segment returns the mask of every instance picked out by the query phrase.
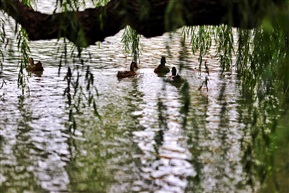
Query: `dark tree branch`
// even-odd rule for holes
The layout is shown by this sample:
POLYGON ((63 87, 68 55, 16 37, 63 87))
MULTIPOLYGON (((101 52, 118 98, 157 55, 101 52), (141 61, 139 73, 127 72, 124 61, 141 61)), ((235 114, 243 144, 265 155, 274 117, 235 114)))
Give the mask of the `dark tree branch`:
MULTIPOLYGON (((170 0, 111 0, 106 6, 87 9, 83 11, 51 14, 46 14, 35 11, 22 3, 18 0, 0 0, 0 10, 2 10, 15 19, 27 32, 30 40, 38 40, 43 39, 47 40, 65 37, 77 45, 82 47, 91 45, 98 41, 103 41, 107 36, 112 36, 128 25, 135 29, 138 33, 148 37, 152 37, 160 35, 166 32, 171 31, 183 26, 210 25, 217 25, 226 24, 234 27, 249 28, 253 28, 258 26, 264 14, 264 4, 261 10, 259 3, 263 0, 256 0, 249 4, 245 4, 243 0, 238 1, 222 0, 180 0, 178 5, 170 6, 175 9, 168 12, 170 0)), ((269 2, 274 3, 274 1, 269 2)))
POLYGON ((9 0, 4 4, 0 2, 0 9, 3 10, 25 29, 30 39, 31 40, 35 40, 46 39, 44 40, 54 39, 62 37, 66 37, 77 45, 84 46, 80 40, 81 32, 83 32, 87 45, 91 45, 98 41, 103 41, 105 37, 114 35, 124 27, 120 21, 124 20, 124 15, 119 13, 118 6, 118 1, 114 0, 107 4, 106 6, 93 9, 87 9, 83 11, 51 14, 44 14, 33 10, 17 0, 9 0), (102 14, 102 21, 99 19, 102 14))

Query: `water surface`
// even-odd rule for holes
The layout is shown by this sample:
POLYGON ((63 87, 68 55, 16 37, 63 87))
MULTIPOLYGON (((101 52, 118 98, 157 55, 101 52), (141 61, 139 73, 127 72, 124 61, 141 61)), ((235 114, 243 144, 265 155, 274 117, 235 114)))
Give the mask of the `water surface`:
POLYGON ((251 139, 246 116, 250 116, 246 101, 241 95, 237 77, 233 71, 222 76, 219 62, 213 47, 205 59, 210 70, 209 74, 205 73, 205 69, 198 71, 198 55, 188 54, 185 60, 180 61, 181 43, 179 32, 172 37, 168 34, 150 39, 141 38, 142 54, 138 62, 140 67, 135 77, 120 79, 116 77, 117 71, 128 69, 132 59, 129 54, 124 53, 120 32, 113 37, 109 37, 99 46, 90 46, 83 55, 84 63, 70 61, 59 70, 59 56, 56 41, 41 41, 31 42, 31 54, 36 61, 41 60, 45 70, 41 76, 25 72, 27 85, 23 90, 17 86, 18 66, 18 58, 5 58, 2 78, 6 83, 0 91, 0 149, 0 178, 1 192, 167 192, 255 192, 259 187, 257 175, 248 171, 245 158, 251 139), (183 85, 175 85, 165 80, 170 76, 157 76, 153 71, 163 55, 167 57, 167 63, 169 67, 185 65, 180 73, 187 82, 189 98, 184 92, 183 85), (68 66, 75 69, 72 80, 76 80, 77 71, 81 74, 80 83, 84 93, 75 97, 69 106, 69 100, 64 92, 67 87, 67 82, 64 78, 68 66), (93 107, 88 105, 86 98, 89 94, 85 87, 84 77, 87 65, 94 76, 94 82, 97 92, 93 92, 99 116, 94 113, 93 107), (207 89, 198 90, 206 76, 209 80, 207 89), (190 102, 189 109, 184 108, 186 100, 190 102), (79 96, 82 105, 77 106, 79 96), (168 44, 170 48, 170 57, 167 51, 168 44))

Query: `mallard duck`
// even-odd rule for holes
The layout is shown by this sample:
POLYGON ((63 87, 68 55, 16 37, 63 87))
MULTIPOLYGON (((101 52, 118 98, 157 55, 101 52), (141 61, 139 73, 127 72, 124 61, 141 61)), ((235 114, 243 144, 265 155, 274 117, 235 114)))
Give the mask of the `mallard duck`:
POLYGON ((154 72, 158 74, 162 74, 170 72, 170 70, 166 65, 165 67, 166 60, 164 56, 162 56, 161 61, 161 63, 158 67, 154 69, 154 72))
POLYGON ((175 81, 182 81, 183 82, 184 81, 182 77, 178 74, 177 75, 177 71, 175 67, 173 67, 172 70, 172 79, 175 81))
POLYGON ((177 75, 177 71, 175 67, 172 67, 172 77, 175 77, 177 75))
POLYGON ((123 78, 132 76, 136 75, 135 68, 137 69, 138 67, 136 62, 132 62, 130 65, 130 71, 118 71, 117 76, 119 78, 123 78))
POLYGON ((181 84, 185 81, 184 80, 181 76, 177 74, 177 71, 175 67, 172 67, 172 75, 166 80, 169 82, 173 84, 181 84))
POLYGON ((44 69, 41 62, 39 60, 35 65, 33 58, 29 58, 29 64, 26 68, 27 71, 32 72, 40 72, 44 71, 44 69))

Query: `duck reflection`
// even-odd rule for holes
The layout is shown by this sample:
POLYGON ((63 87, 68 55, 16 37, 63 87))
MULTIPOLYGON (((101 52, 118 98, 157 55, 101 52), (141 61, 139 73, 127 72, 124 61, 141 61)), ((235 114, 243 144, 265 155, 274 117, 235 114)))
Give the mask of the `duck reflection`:
MULTIPOLYGON (((162 192, 184 192, 188 184, 187 178, 190 176, 195 176, 196 173, 189 161, 191 157, 189 150, 181 145, 185 143, 184 136, 182 136, 180 120, 178 119, 179 115, 179 104, 170 104, 169 98, 173 96, 159 96, 156 108, 157 113, 155 112, 152 114, 157 115, 156 120, 159 124, 153 124, 154 128, 148 125, 143 127, 144 131, 135 131, 134 134, 136 143, 144 155, 140 159, 141 165, 140 167, 141 171, 140 173, 141 181, 134 182, 134 189, 141 191, 142 190, 149 190, 153 192, 159 191, 162 192), (156 129, 155 125, 159 125, 156 129)), ((178 92, 175 92, 176 96, 173 97, 178 97, 178 92)), ((163 88, 162 93, 167 92, 163 88)), ((143 109, 143 111, 148 111, 148 109, 143 109)))

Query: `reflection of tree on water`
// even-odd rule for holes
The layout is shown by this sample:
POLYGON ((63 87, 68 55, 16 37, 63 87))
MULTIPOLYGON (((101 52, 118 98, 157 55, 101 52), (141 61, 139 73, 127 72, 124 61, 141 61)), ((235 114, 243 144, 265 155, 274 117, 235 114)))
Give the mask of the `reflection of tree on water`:
MULTIPOLYGON (((279 14, 272 10, 260 28, 253 30, 233 29, 227 26, 188 28, 189 33, 182 33, 181 48, 179 57, 180 69, 190 70, 195 65, 188 62, 184 56, 188 54, 183 36, 191 36, 190 48, 196 57, 192 61, 198 61, 200 75, 204 70, 212 81, 206 97, 200 96, 193 84, 189 83, 190 87, 174 88, 168 85, 164 91, 166 95, 155 96, 149 91, 152 98, 148 99, 148 91, 141 91, 144 87, 139 79, 128 80, 118 92, 111 91, 115 96, 104 93, 113 101, 100 104, 106 99, 103 95, 99 101, 96 97, 97 91, 85 88, 94 85, 91 78, 86 79, 84 84, 78 82, 78 73, 74 82, 70 81, 71 73, 67 72, 67 89, 76 88, 77 94, 66 92, 68 119, 65 131, 59 136, 41 128, 39 134, 52 139, 37 146, 39 139, 31 137, 35 142, 21 153, 20 149, 26 142, 27 136, 36 130, 29 126, 17 134, 17 146, 14 150, 19 166, 22 157, 27 160, 45 157, 42 163, 43 175, 48 174, 45 165, 52 158, 58 159, 58 153, 62 159, 71 157, 67 171, 63 171, 64 166, 59 166, 64 176, 69 172, 72 190, 104 191, 108 189, 112 191, 119 190, 124 192, 130 188, 132 182, 134 190, 158 190, 185 191, 207 192, 218 191, 255 191, 267 181, 270 185, 269 190, 282 192, 287 175, 282 171, 286 171, 287 157, 282 156, 288 154, 288 143, 284 142, 286 138, 288 122, 279 119, 279 115, 287 116, 289 75, 288 70, 288 12, 279 14), (206 58, 216 46, 219 62, 215 67, 213 62, 206 58), (41 156, 29 157, 23 152, 40 151, 41 156), (66 152, 66 142, 52 141, 69 138, 67 142, 70 155, 66 152), (46 153, 53 142, 57 144, 53 152, 46 153), (60 151, 59 144, 63 144, 64 153, 60 151), (216 78, 216 71, 220 72, 220 77, 216 78), (189 169, 185 172, 178 172, 185 168, 189 169), (171 105, 170 101, 179 101, 171 105), (46 158, 47 154, 54 155, 46 158), (237 45, 234 39, 238 39, 237 45)), ((132 48, 139 58, 139 35, 132 30, 135 37, 132 48)), ((23 74, 19 73, 18 84, 25 85, 23 74)), ((7 45, 5 34, 2 42, 6 46, 0 47, 0 56, 7 45)), ((87 76, 94 76, 88 69, 87 76)), ((8 141, 5 137, 10 136, 4 134, 3 141, 8 141)), ((22 129, 21 120, 18 129, 22 129)), ((21 115, 26 122, 26 115, 21 115)), ((32 116, 28 109, 27 115, 32 116)), ((6 172, 4 178, 10 175, 6 172)), ((172 52, 171 56, 178 56, 172 52)), ((27 43, 24 36, 23 42, 27 43)), ((14 159, 13 155, 9 159, 14 159)))
POLYGON ((244 132, 242 140, 242 149, 244 150, 244 154, 242 159, 243 167, 247 174, 247 183, 254 187, 263 185, 265 181, 271 182, 269 187, 272 192, 276 190, 281 192, 286 187, 280 178, 282 175, 282 170, 280 170, 280 165, 283 165, 285 160, 279 160, 275 153, 279 151, 277 151, 277 147, 282 151, 283 149, 288 147, 288 145, 283 146, 278 146, 279 141, 284 137, 281 137, 277 141, 276 133, 282 132, 283 128, 278 125, 278 118, 280 115, 279 109, 277 108, 279 103, 278 99, 268 93, 268 94, 264 99, 262 94, 261 99, 257 104, 251 103, 253 102, 249 98, 244 101, 247 103, 246 108, 239 108, 240 119, 246 120, 247 124, 245 126, 244 132), (280 190, 280 182, 282 185, 280 190))
POLYGON ((278 146, 279 141, 283 141, 285 137, 277 134, 283 132, 285 124, 279 121, 281 114, 287 114, 288 101, 285 100, 288 96, 288 66, 288 47, 286 43, 287 34, 286 30, 281 27, 283 25, 281 17, 285 16, 281 14, 272 20, 274 20, 272 24, 272 31, 266 31, 257 30, 253 33, 245 30, 240 30, 239 47, 237 58, 237 64, 240 77, 240 82, 242 98, 246 108, 239 108, 240 122, 246 123, 242 140, 242 149, 244 149, 244 155, 243 160, 244 168, 248 175, 248 184, 255 186, 259 184, 264 187, 260 191, 267 191, 271 192, 278 191, 282 192, 286 187, 279 176, 282 176, 277 165, 281 165, 285 161, 278 159, 276 152, 288 147, 288 145, 283 146, 278 146), (254 46, 251 50, 248 42, 254 42, 254 46), (266 181, 271 183, 268 187, 264 186, 266 181), (265 42, 271 42, 269 45, 265 42), (277 38, 281 41, 276 41, 277 38))
POLYGON ((226 84, 227 80, 220 80, 216 81, 212 81, 207 97, 197 92, 194 95, 194 99, 189 109, 187 124, 185 131, 186 136, 188 136, 188 145, 192 154, 192 158, 190 162, 196 170, 196 176, 190 178, 188 189, 193 191, 191 192, 217 192, 221 191, 228 192, 239 190, 249 191, 248 190, 245 185, 240 185, 244 183, 245 179, 241 171, 242 166, 239 162, 242 154, 241 152, 239 139, 241 135, 242 127, 238 126, 237 120, 236 105, 230 103, 229 101, 239 97, 234 89, 234 84, 226 84))
MULTIPOLYGON (((10 107, 6 107, 13 112, 13 121, 17 123, 17 127, 16 128, 8 123, 2 122, 0 128, 5 136, 5 142, 1 148, 1 178, 5 183, 1 184, 1 191, 6 192, 14 191, 21 192, 25 192, 27 187, 31 190, 39 192, 44 192, 50 190, 66 190, 69 182, 68 175, 65 168, 66 162, 70 157, 67 144, 67 136, 62 134, 65 134, 65 129, 55 123, 53 127, 46 126, 44 119, 54 115, 50 114, 50 110, 55 110, 53 105, 44 111, 40 111, 34 107, 39 107, 43 105, 46 97, 45 95, 38 95, 38 100, 35 101, 30 95, 35 95, 39 91, 43 91, 42 87, 38 85, 31 85, 29 95, 22 95, 18 96, 17 110, 10 107), (4 128, 8 128, 4 133, 4 128), (45 118, 42 115, 45 114, 45 118)), ((60 96, 54 96, 50 100, 59 99, 62 97, 60 96)), ((41 84, 41 80, 39 80, 38 84, 41 84)))
MULTIPOLYGON (((144 190, 155 191, 159 190, 169 192, 181 192, 185 190, 188 182, 187 182, 186 178, 194 173, 188 161, 187 161, 190 157, 190 153, 183 147, 184 138, 180 129, 179 122, 178 104, 166 104, 171 102, 166 98, 166 88, 164 84, 164 87, 160 88, 162 94, 156 96, 158 101, 154 111, 158 111, 155 113, 151 112, 151 114, 146 116, 151 116, 149 124, 146 124, 143 131, 134 132, 135 137, 134 138, 142 152, 143 156, 140 157, 141 167, 141 181, 136 181, 134 184, 134 189, 139 191, 144 190)), ((173 91, 168 98, 174 98, 178 97, 176 91, 173 91)), ((141 110, 144 113, 148 111, 149 106, 141 110)), ((145 116, 139 119, 147 119, 145 116)))

